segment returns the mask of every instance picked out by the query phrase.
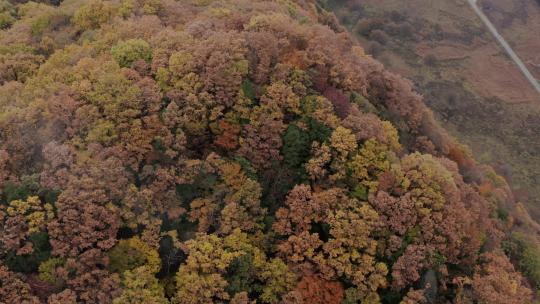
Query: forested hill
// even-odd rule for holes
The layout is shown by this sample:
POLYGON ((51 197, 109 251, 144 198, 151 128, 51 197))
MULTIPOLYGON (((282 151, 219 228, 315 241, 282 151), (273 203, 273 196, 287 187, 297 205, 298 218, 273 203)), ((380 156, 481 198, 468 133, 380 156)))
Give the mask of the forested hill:
POLYGON ((178 303, 307 303, 531 303, 540 280, 539 256, 531 238, 540 230, 514 198, 506 182, 489 167, 477 165, 464 147, 453 140, 436 122, 408 80, 387 71, 364 51, 339 24, 336 18, 311 1, 267 0, 180 0, 64 1, 56 4, 0 0, 0 299, 0 303, 178 303))

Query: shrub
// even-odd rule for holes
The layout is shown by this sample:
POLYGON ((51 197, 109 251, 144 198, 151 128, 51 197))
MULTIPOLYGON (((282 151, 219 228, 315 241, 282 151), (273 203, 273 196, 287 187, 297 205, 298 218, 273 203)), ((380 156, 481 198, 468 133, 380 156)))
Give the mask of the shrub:
POLYGON ((0 30, 9 28, 15 21, 15 18, 10 14, 6 12, 1 12, 0 15, 0 30))
POLYGON ((47 15, 46 15, 38 17, 32 24, 31 27, 31 32, 33 36, 38 36, 42 34, 44 30, 48 28, 51 22, 50 17, 47 15))
POLYGON ((437 58, 432 54, 428 54, 424 59, 424 61, 426 65, 431 67, 435 66, 437 62, 437 58))
POLYGON ((214 1, 212 0, 195 0, 195 5, 200 6, 205 6, 209 5, 214 1))
POLYGON ((520 271, 534 284, 536 288, 540 288, 540 248, 535 242, 524 234, 519 232, 513 232, 510 238, 504 245, 505 250, 511 259, 516 260, 520 271))
POLYGON ((370 39, 374 40, 383 45, 385 45, 390 39, 388 35, 382 30, 377 30, 379 29, 371 31, 370 35, 370 39))
POLYGON ((16 14, 15 9, 11 3, 5 0, 0 0, 0 30, 9 28, 16 20, 15 18, 16 14))

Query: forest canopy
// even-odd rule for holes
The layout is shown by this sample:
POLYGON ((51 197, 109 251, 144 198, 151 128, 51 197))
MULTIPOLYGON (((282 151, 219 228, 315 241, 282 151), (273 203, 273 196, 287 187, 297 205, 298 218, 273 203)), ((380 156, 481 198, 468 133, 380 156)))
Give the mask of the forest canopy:
POLYGON ((436 123, 410 82, 385 70, 345 32, 333 16, 313 1, 213 0, 145 0, 34 2, 0 1, 0 303, 243 303, 504 303, 531 303, 540 272, 535 249, 521 233, 508 234, 515 222, 517 210, 526 213, 514 200, 507 184, 489 168, 480 165, 436 123))

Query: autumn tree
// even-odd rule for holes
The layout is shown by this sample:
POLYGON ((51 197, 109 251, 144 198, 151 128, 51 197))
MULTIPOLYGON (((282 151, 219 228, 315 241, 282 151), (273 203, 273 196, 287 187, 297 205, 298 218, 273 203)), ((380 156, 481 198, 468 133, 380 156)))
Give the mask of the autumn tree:
POLYGON ((132 39, 119 43, 111 48, 111 53, 113 57, 121 67, 129 67, 138 60, 150 61, 152 57, 152 51, 150 45, 145 41, 141 39, 132 39))
POLYGON ((253 245, 245 233, 236 230, 231 234, 223 239, 215 235, 198 234, 196 238, 187 242, 188 259, 180 268, 177 274, 177 293, 174 299, 175 303, 210 303, 236 298, 236 294, 252 291, 260 293, 260 299, 265 303, 277 303, 281 295, 293 288, 297 278, 290 271, 285 263, 279 259, 267 259, 266 255, 260 249, 253 245), (252 268, 252 270, 243 268, 246 267, 252 268), (248 264, 243 264, 248 260, 248 264))
POLYGON ((333 282, 327 281, 318 277, 314 275, 309 275, 302 278, 295 290, 300 293, 303 301, 309 303, 319 304, 328 303, 338 304, 342 302, 344 292, 343 287, 340 283, 335 281, 333 282))
POLYGON ((29 236, 35 233, 44 232, 47 222, 52 221, 54 217, 53 205, 41 202, 40 197, 32 196, 24 200, 15 200, 11 201, 5 211, 3 222, 1 242, 4 248, 17 251, 17 255, 32 253, 32 243, 28 241, 29 236))
POLYGON ((78 9, 73 18, 73 22, 78 26, 84 30, 91 30, 97 28, 108 21, 112 16, 113 10, 110 4, 106 2, 99 0, 95 0, 97 1, 92 1, 78 9))
POLYGON ((152 270, 147 268, 146 266, 141 266, 133 270, 129 270, 124 273, 124 277, 122 284, 123 290, 121 295, 113 300, 113 304, 142 303, 149 303, 164 304, 169 303, 164 294, 163 286, 159 283, 152 270))
POLYGON ((505 255, 500 253, 486 253, 481 256, 481 260, 480 264, 477 268, 474 276, 472 282, 473 291, 479 300, 488 303, 525 303, 530 301, 531 297, 531 290, 525 286, 523 277, 519 273, 515 271, 513 266, 505 255))
POLYGON ((378 214, 369 206, 347 196, 344 190, 337 188, 315 193, 307 186, 296 186, 287 197, 287 208, 279 209, 276 215, 277 220, 273 227, 277 233, 288 238, 279 245, 280 254, 292 263, 299 264, 301 268, 308 268, 316 267, 324 279, 331 280, 344 276, 354 284, 356 292, 361 299, 378 298, 377 289, 386 286, 387 265, 377 262, 375 258, 377 245, 377 241, 373 239, 372 234, 378 225, 378 214), (312 233, 313 229, 318 233, 312 233))
POLYGON ((0 295, 1 299, 7 303, 41 303, 37 297, 33 296, 29 287, 22 279, 22 277, 12 272, 5 266, 1 265, 0 268, 0 295))
POLYGON ((262 219, 266 211, 260 206, 261 189, 260 185, 252 179, 246 176, 241 167, 238 163, 228 162, 219 158, 214 159, 209 158, 210 165, 216 172, 220 178, 220 182, 215 184, 211 193, 207 196, 194 199, 190 205, 191 208, 189 212, 190 220, 198 222, 199 231, 204 232, 211 230, 216 230, 221 234, 230 234, 234 229, 239 228, 243 231, 256 231, 261 229, 262 219))

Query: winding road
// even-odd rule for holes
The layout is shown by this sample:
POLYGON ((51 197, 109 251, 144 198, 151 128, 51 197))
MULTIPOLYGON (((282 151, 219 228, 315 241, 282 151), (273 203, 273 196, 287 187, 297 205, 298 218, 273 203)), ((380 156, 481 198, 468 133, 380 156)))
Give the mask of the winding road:
POLYGON ((482 21, 487 27, 495 38, 504 49, 510 57, 519 68, 524 75, 529 81, 540 95, 540 85, 533 75, 530 72, 522 61, 519 57, 498 31, 496 28, 488 18, 477 5, 477 0, 467 0, 475 12, 482 21))

